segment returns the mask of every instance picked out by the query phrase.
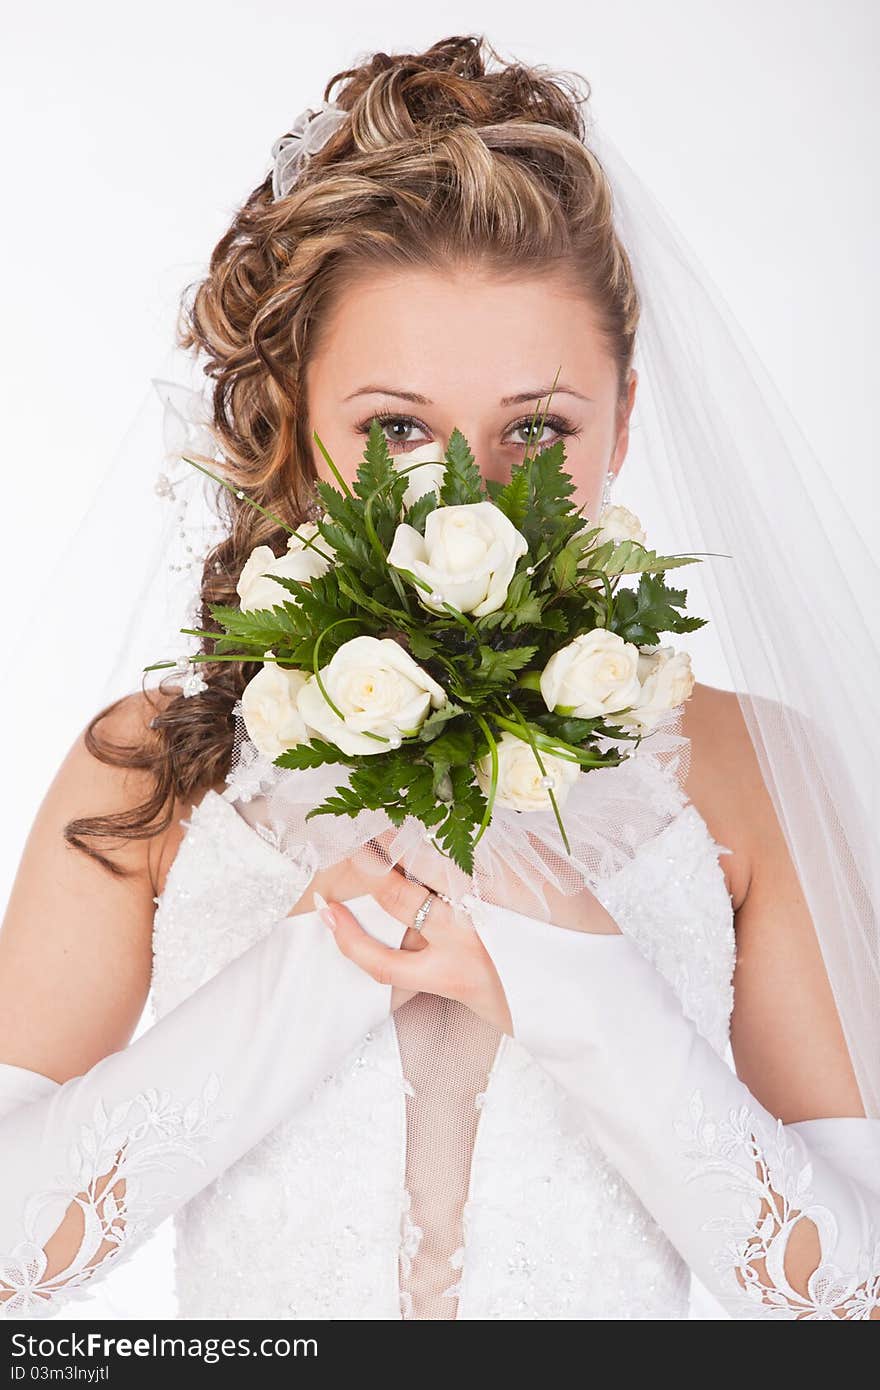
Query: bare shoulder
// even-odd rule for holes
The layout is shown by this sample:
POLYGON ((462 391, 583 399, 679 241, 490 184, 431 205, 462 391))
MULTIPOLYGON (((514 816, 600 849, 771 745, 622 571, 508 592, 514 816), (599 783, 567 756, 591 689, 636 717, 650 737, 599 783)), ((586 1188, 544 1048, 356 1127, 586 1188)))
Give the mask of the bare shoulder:
MULTIPOLYGON (((90 1068, 103 1055, 127 1044, 142 1012, 151 979, 153 901, 148 838, 99 838, 96 846, 111 863, 110 869, 71 841, 67 826, 79 820, 130 814, 148 798, 153 777, 146 769, 126 767, 97 758, 90 746, 85 725, 73 741, 42 798, 25 839, 0 931, 0 1060, 33 1069, 61 1082, 90 1068)), ((98 724, 100 741, 124 748, 150 735, 149 720, 155 711, 140 693, 121 699, 98 724)))
MULTIPOLYGON (((162 894, 170 865, 176 856, 184 833, 182 821, 189 816, 210 789, 202 787, 190 796, 173 795, 170 805, 163 806, 162 817, 167 823, 143 841, 140 849, 133 847, 132 854, 140 870, 147 875, 150 885, 151 902, 162 894)), ((179 691, 154 689, 147 692, 135 692, 126 697, 124 702, 102 725, 102 735, 114 741, 138 745, 151 736, 151 722, 156 714, 164 711, 178 697, 179 691)), ((135 775, 128 780, 128 795, 142 802, 152 792, 152 783, 135 775)))
POLYGON ((761 844, 766 840, 768 817, 774 815, 749 730, 736 692, 696 682, 691 696, 685 705, 683 732, 691 739, 691 761, 686 787, 688 795, 703 817, 714 839, 733 852, 720 858, 735 910, 744 902, 761 844))
MULTIPOLYGON (((109 709, 96 724, 92 719, 81 729, 58 768, 38 810, 31 833, 41 835, 44 830, 51 834, 71 821, 129 815, 150 798, 154 790, 153 774, 147 768, 126 765, 129 757, 128 750, 142 748, 155 736, 149 722, 168 699, 160 693, 136 691, 126 695, 109 709), (110 753, 109 760, 97 755, 90 746, 91 738, 110 753)), ((133 836, 125 841, 114 837, 101 838, 96 846, 113 864, 135 878, 149 875, 149 839, 133 836)), ((79 860, 88 860, 88 854, 68 844, 69 855, 79 860)), ((96 871, 111 877, 109 872, 96 863, 96 871)))

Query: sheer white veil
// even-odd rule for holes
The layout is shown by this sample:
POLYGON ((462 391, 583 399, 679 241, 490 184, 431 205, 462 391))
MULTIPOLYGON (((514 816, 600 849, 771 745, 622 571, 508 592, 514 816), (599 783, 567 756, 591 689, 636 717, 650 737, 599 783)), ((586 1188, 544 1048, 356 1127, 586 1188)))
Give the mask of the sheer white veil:
MULTIPOLYGON (((588 117, 587 138, 613 186, 615 224, 632 262, 642 306, 634 364, 640 375, 629 450, 614 496, 638 513, 657 551, 705 555, 701 564, 676 571, 676 583, 688 589, 688 609, 709 619, 709 627, 674 642, 691 651, 697 680, 735 691, 810 910, 867 1114, 880 1119, 880 949, 877 814, 880 666, 877 611, 878 571, 827 476, 709 275, 642 178, 630 167, 599 122, 588 117)), ((26 679, 16 684, 6 730, 27 726, 55 767, 78 729, 107 701, 140 687, 143 667, 199 649, 198 638, 187 638, 204 557, 224 531, 224 490, 181 458, 198 456, 222 471, 208 425, 210 411, 197 364, 172 348, 147 387, 143 403, 78 533, 66 545, 15 647, 26 679), (62 616, 57 633, 40 615, 62 616)), ((15 749, 14 778, 28 779, 35 750, 15 749)), ((239 764, 245 740, 239 727, 234 753, 239 764)))

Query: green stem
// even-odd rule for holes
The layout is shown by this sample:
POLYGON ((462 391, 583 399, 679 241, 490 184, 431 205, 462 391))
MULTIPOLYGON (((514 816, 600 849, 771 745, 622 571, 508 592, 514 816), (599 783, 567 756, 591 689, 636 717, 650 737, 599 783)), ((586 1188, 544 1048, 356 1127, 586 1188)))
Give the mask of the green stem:
POLYGON ((515 683, 520 688, 540 692, 541 673, 534 671, 522 673, 515 683))
POLYGON ((611 581, 607 575, 603 574, 602 577, 605 590, 605 615, 604 624, 607 629, 611 630, 614 614, 614 592, 611 581))
MULTIPOLYGON (((529 725, 532 737, 540 748, 546 752, 570 762, 576 762, 585 767, 598 767, 609 765, 601 759, 592 757, 583 750, 535 729, 534 726, 529 725)), ((522 729, 525 722, 516 707, 512 703, 507 707, 514 710, 519 717, 519 722, 515 722, 497 713, 493 713, 494 720, 501 727, 522 738, 522 729)))
MULTIPOLYGON (((314 538, 309 538, 302 536, 299 532, 297 527, 293 532, 301 541, 304 548, 313 550, 320 556, 332 564, 335 558, 334 554, 329 554, 325 552, 315 543, 314 538)), ((325 539, 322 535, 322 539, 325 539)))
MULTIPOLYGON (((547 776, 546 770, 540 756, 535 739, 529 726, 519 710, 511 704, 513 710, 522 727, 526 738, 530 745, 543 777, 547 776)), ((570 854, 571 850, 555 796, 551 787, 546 787, 548 794, 566 851, 570 854)))
MULTIPOLYGON (((205 467, 186 456, 181 455, 182 459, 220 484, 232 493, 237 499, 242 500, 290 534, 297 534, 298 528, 290 525, 272 512, 245 494, 242 490, 205 467)), ((313 540, 300 537, 306 547, 313 549, 326 560, 332 563, 333 557, 320 549, 313 540)))
MULTIPOLYGON (((266 658, 260 654, 217 654, 194 653, 186 659, 195 664, 201 664, 227 661, 234 662, 257 662, 262 660, 278 658, 266 658)), ((142 668, 143 672, 159 669, 175 668, 182 664, 178 661, 172 661, 157 662, 142 668)))
POLYGON ((483 732, 488 744, 491 760, 491 776, 489 792, 485 811, 479 828, 473 842, 474 847, 478 843, 490 821, 496 797, 499 773, 499 764, 497 743, 486 720, 475 711, 474 718, 483 732))
POLYGON ((386 568, 403 607, 408 616, 411 616, 411 611, 402 581, 394 567, 388 564, 387 555, 381 543, 372 520, 372 506, 375 499, 383 489, 378 488, 367 499, 364 509, 364 522, 370 544, 376 552, 386 568))
POLYGON ((324 458, 343 491, 349 498, 353 498, 354 495, 350 487, 340 473, 338 469, 320 438, 316 430, 313 433, 313 437, 321 451, 324 458))
MULTIPOLYGON (((337 626, 353 622, 360 622, 359 618, 352 616, 337 620, 322 631, 316 640, 313 651, 313 668, 316 681, 324 699, 340 720, 345 724, 345 718, 344 714, 330 697, 322 680, 319 669, 319 650, 325 636, 337 626)), ((365 731, 358 731, 363 732, 365 736, 387 744, 391 742, 384 736, 365 731)))
MULTIPOLYGON (((550 401, 555 390, 561 368, 561 363, 557 370, 552 386, 548 395, 546 405, 541 420, 540 432, 544 431, 543 430, 549 408, 550 401)), ((529 464, 529 487, 531 484, 531 465, 535 455, 529 457, 527 452, 526 458, 523 460, 529 464)), ((530 436, 532 434, 535 422, 535 417, 540 401, 538 401, 530 425, 530 436)))
POLYGON ((186 456, 181 455, 182 459, 221 485, 238 498, 245 501, 252 507, 273 521, 283 529, 291 533, 296 529, 246 495, 242 489, 186 456))
MULTIPOLYGON (((444 601, 442 607, 468 630, 476 640, 479 640, 479 631, 466 615, 444 601)), ((415 585, 429 594, 433 592, 432 586, 419 578, 412 572, 401 567, 398 572, 408 579, 415 585)))
POLYGON ((387 562, 387 556, 376 531, 372 519, 372 504, 379 492, 375 491, 367 498, 364 509, 364 523, 368 538, 372 547, 382 561, 387 562))
POLYGON ((405 476, 412 472, 424 467, 443 462, 443 460, 423 460, 404 468, 395 468, 395 473, 399 476, 405 476))

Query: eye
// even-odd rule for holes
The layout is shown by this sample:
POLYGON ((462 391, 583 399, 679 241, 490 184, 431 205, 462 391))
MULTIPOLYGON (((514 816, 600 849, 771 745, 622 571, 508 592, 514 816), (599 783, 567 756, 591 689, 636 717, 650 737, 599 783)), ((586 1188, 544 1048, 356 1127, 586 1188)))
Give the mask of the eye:
POLYGON ((548 446, 552 440, 545 436, 545 431, 549 431, 558 438, 571 437, 580 432, 561 416, 547 416, 542 425, 540 420, 529 416, 517 422, 510 427, 512 431, 522 430, 525 437, 520 440, 511 440, 515 447, 528 448, 540 448, 548 446))
MULTIPOLYGON (((409 443, 417 447, 429 440, 425 437, 413 437, 412 430, 419 430, 426 436, 430 436, 430 431, 424 423, 409 415, 384 412, 369 417, 356 426, 356 433, 368 436, 373 419, 378 420, 385 430, 390 452, 402 452, 409 443)), ((509 432, 522 431, 525 437, 509 441, 515 447, 525 449, 547 447, 551 442, 551 435, 560 438, 575 436, 581 432, 560 416, 548 416, 543 423, 528 416, 514 423, 509 432)))
POLYGON ((414 428, 427 431, 427 427, 413 417, 389 413, 381 413, 370 417, 355 428, 359 434, 368 435, 374 419, 379 421, 385 430, 388 426, 403 427, 395 434, 386 434, 390 452, 399 451, 400 447, 412 442, 416 446, 429 441, 425 439, 414 439, 406 432, 414 428))

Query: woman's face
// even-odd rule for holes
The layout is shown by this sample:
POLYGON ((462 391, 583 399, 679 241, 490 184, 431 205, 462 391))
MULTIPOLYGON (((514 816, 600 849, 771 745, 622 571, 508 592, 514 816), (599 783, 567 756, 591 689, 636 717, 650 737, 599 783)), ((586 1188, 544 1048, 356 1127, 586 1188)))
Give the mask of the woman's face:
MULTIPOLYGON (((470 267, 452 272, 418 269, 366 272, 346 289, 328 315, 320 343, 305 372, 309 435, 315 429, 343 477, 351 482, 361 461, 372 418, 380 416, 391 454, 401 455, 433 440, 444 448, 455 426, 465 435, 482 475, 506 482, 512 465, 524 457, 535 407, 548 414, 536 443, 564 442, 566 465, 588 517, 596 517, 606 468, 618 472, 626 452, 637 374, 631 371, 625 408, 616 399, 616 369, 595 326, 589 305, 559 278, 504 280, 470 267), (546 401, 558 370, 558 383, 548 406, 546 401)), ((319 477, 334 481, 320 450, 312 439, 312 455, 319 477)))

